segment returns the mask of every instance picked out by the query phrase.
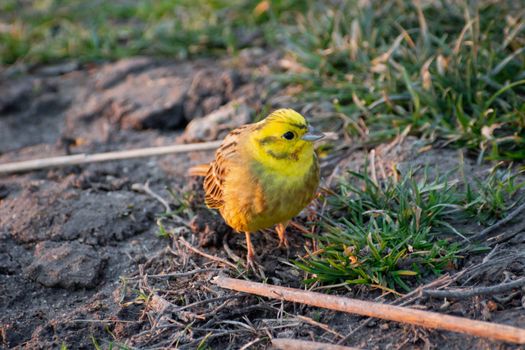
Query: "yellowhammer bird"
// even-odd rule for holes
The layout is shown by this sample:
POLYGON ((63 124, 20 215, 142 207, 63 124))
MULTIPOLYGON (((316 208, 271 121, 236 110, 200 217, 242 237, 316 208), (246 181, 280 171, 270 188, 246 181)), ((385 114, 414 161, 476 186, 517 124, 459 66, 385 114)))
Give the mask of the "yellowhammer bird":
POLYGON ((288 245, 285 234, 287 222, 306 207, 314 197, 319 183, 319 163, 313 147, 313 142, 322 138, 324 134, 315 132, 302 115, 291 109, 278 109, 260 122, 241 126, 228 134, 215 155, 215 159, 211 164, 190 169, 190 175, 205 175, 204 188, 206 195, 205 200, 208 207, 218 209, 227 224, 238 232, 244 232, 246 237, 248 265, 253 266, 254 252, 249 234, 277 224, 276 230, 280 239, 280 245, 288 245))

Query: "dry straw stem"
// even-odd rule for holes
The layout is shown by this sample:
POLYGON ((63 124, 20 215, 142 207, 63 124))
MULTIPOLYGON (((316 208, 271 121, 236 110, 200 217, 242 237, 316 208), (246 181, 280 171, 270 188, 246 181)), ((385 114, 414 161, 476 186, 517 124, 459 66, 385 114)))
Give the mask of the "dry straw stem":
POLYGON ((525 344, 525 329, 504 325, 474 320, 404 307, 384 304, 313 292, 241 280, 218 276, 212 281, 220 287, 276 299, 284 300, 314 306, 361 315, 417 325, 430 328, 447 330, 485 338, 521 344, 525 344))
POLYGON ((272 349, 285 350, 358 350, 358 348, 353 347, 349 347, 338 345, 308 341, 292 339, 284 338, 273 338, 272 341, 272 349))
POLYGON ((0 164, 0 175, 4 174, 24 172, 34 170, 90 163, 129 159, 164 155, 197 151, 213 150, 219 147, 222 141, 214 141, 212 142, 174 145, 166 146, 137 149, 94 154, 81 154, 46 158, 2 164, 0 164))

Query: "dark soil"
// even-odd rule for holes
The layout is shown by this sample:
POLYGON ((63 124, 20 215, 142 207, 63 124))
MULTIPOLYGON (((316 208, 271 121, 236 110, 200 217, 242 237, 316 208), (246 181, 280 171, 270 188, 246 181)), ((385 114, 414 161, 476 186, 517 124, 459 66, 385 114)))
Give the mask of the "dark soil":
MULTIPOLYGON (((63 344, 69 349, 94 348, 95 343, 107 349, 111 343, 134 348, 197 348, 202 341, 212 348, 238 348, 251 342, 253 348, 267 348, 272 337, 284 337, 336 343, 353 330, 353 335, 343 344, 372 349, 513 349, 517 346, 440 331, 427 330, 391 322, 374 320, 361 327, 364 318, 273 300, 265 300, 220 289, 209 281, 219 273, 260 281, 260 276, 246 275, 242 267, 245 256, 244 238, 230 230, 217 215, 204 208, 198 180, 188 179, 186 173, 189 166, 210 161, 212 152, 188 154, 85 165, 0 177, 0 348, 56 349, 63 344), (135 185, 147 183, 157 193, 170 202, 177 215, 163 216, 164 207, 149 195, 135 190, 135 185), (236 265, 232 268, 194 252, 187 245, 236 265), (159 220, 171 234, 170 238, 159 237, 159 220), (314 320, 328 326, 331 332, 313 324, 314 320)), ((137 58, 99 65, 82 66, 72 63, 51 67, 36 68, 22 75, 4 72, 0 82, 0 163, 72 153, 91 153, 221 138, 228 130, 253 118, 267 106, 273 108, 283 105, 298 107, 282 92, 272 92, 265 79, 254 75, 254 68, 275 64, 277 55, 246 52, 234 62, 206 60, 191 62, 158 61, 147 58, 137 58), (182 136, 185 127, 192 119, 206 116, 216 112, 197 128, 182 136)), ((413 302, 430 310, 525 327, 524 290, 496 297, 486 296, 451 302, 423 297, 413 302)), ((254 235, 254 242, 267 282, 275 284, 301 288, 302 275, 289 265, 289 259, 305 253, 303 247, 312 248, 312 242, 294 228, 289 230, 290 251, 276 249, 278 240, 274 232, 254 235)), ((497 248, 494 256, 506 256, 502 263, 473 271, 467 285, 499 283, 509 276, 523 276, 525 271, 525 233, 521 232, 497 248)), ((458 164, 457 151, 436 150, 418 155, 417 144, 409 140, 393 148, 385 147, 383 157, 404 164, 438 163, 446 169, 458 164)), ((366 299, 378 298, 386 303, 394 300, 363 288, 336 289, 339 294, 366 299)), ((339 158, 341 168, 362 166, 367 152, 357 151, 339 158)), ((474 256, 463 261, 464 268, 479 263, 484 256, 474 256)), ((298 222, 306 222, 313 209, 304 211, 298 222)), ((329 175, 335 167, 332 163, 323 171, 329 175)), ((476 171, 475 163, 468 161, 467 168, 476 171)))

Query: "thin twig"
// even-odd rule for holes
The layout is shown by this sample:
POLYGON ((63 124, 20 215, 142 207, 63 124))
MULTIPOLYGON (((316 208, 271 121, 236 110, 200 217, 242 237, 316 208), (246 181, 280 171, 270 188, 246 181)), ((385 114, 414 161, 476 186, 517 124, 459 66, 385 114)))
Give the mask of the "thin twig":
POLYGON ((218 301, 222 301, 229 300, 241 297, 241 295, 237 294, 235 295, 231 295, 219 297, 211 298, 203 300, 202 300, 189 304, 177 308, 174 311, 178 312, 190 308, 204 304, 207 304, 218 301))
POLYGON ((505 242, 511 239, 518 234, 524 231, 525 229, 525 221, 522 221, 517 224, 512 226, 509 230, 503 232, 488 239, 487 238, 487 242, 491 245, 505 242))
MULTIPOLYGON (((190 271, 177 273, 157 274, 146 274, 145 277, 148 278, 160 278, 158 279, 167 278, 175 278, 186 277, 201 273, 208 272, 215 272, 222 271, 222 269, 218 268, 198 268, 200 269, 195 269, 190 271)), ((126 279, 131 280, 135 280, 143 277, 129 277, 126 279)))
MULTIPOLYGON (((237 270, 237 267, 233 264, 223 259, 206 253, 196 248, 187 241, 182 237, 179 237, 180 242, 184 244, 187 248, 196 253, 211 260, 215 261, 228 266, 236 270, 237 270)), ((176 255, 176 252, 175 252, 170 248, 169 247, 170 252, 176 255)))
POLYGON ((218 312, 227 307, 232 299, 228 299, 218 306, 210 311, 200 315, 205 319, 209 319, 209 318, 218 314, 218 312))
POLYGON ((499 247, 499 244, 496 244, 490 252, 483 258, 482 262, 483 264, 488 262, 496 253, 499 247))
MULTIPOLYGON (((206 335, 196 339, 188 344, 184 344, 178 348, 182 350, 187 349, 194 349, 198 348, 198 345, 204 340, 210 341, 212 339, 220 337, 227 336, 227 335, 231 337, 232 334, 236 334, 241 332, 243 330, 239 330, 236 329, 232 330, 227 330, 219 332, 213 333, 207 333, 206 335)), ((215 329, 212 331, 216 331, 215 329)))
POLYGON ((424 290, 425 294, 433 297, 444 298, 464 299, 479 295, 488 295, 497 294, 501 293, 506 292, 515 288, 519 288, 525 285, 525 278, 520 278, 520 279, 507 283, 503 283, 493 286, 473 288, 462 289, 442 290, 424 290))
POLYGON ((471 335, 514 343, 525 344, 525 329, 499 324, 480 321, 410 308, 390 305, 313 292, 241 280, 218 276, 212 282, 223 288, 239 291, 271 298, 289 301, 351 313, 411 324, 430 328, 447 330, 471 335))
POLYGON ((242 261, 242 259, 232 251, 228 244, 228 237, 229 233, 226 233, 226 234, 223 240, 223 247, 226 253, 230 258, 232 260, 237 263, 242 261))
POLYGON ((513 261, 520 259, 525 258, 525 252, 509 252, 507 248, 507 251, 501 251, 493 257, 492 258, 469 267, 457 273, 469 276, 461 282, 463 287, 471 281, 483 273, 487 272, 491 268, 507 266, 513 261))
POLYGON ((128 320, 110 319, 74 319, 67 322, 84 323, 142 323, 143 321, 128 320))
POLYGON ((252 346, 260 342, 265 340, 265 338, 261 338, 259 337, 247 343, 240 348, 238 349, 241 350, 246 350, 252 348, 252 346))
MULTIPOLYGON (((256 304, 252 305, 242 308, 231 308, 226 316, 228 318, 232 318, 239 315, 245 315, 255 311, 260 312, 270 311, 274 311, 273 308, 265 304, 256 304)), ((202 326, 203 328, 210 327, 222 321, 224 316, 223 315, 215 314, 216 315, 202 326)))
POLYGON ((504 225, 512 220, 520 214, 521 212, 525 211, 525 202, 524 202, 504 218, 493 225, 483 230, 478 234, 475 235, 471 237, 470 238, 471 241, 478 241, 483 239, 487 237, 490 233, 504 225))
POLYGON ((151 189, 149 185, 149 180, 144 184, 142 184, 136 183, 132 185, 132 190, 139 192, 141 192, 147 194, 155 199, 159 202, 165 207, 166 211, 166 212, 170 212, 171 210, 169 203, 163 198, 152 190, 151 189))
POLYGON ((332 334, 341 339, 345 337, 344 336, 338 332, 334 330, 327 325, 320 322, 318 322, 309 317, 299 315, 295 317, 302 321, 309 324, 320 328, 327 332, 331 333, 332 334))
POLYGON ((213 150, 217 148, 221 145, 222 141, 214 141, 212 142, 185 144, 181 144, 166 146, 145 148, 94 154, 81 154, 66 156, 62 156, 38 159, 1 164, 0 165, 0 175, 4 174, 24 172, 34 170, 83 164, 136 158, 156 156, 197 151, 213 150))

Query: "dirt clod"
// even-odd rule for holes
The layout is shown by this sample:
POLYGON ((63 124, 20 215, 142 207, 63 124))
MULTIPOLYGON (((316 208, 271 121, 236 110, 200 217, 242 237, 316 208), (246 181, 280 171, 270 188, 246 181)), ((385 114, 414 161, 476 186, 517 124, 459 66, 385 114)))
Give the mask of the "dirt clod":
POLYGON ((35 249, 35 259, 31 265, 26 270, 27 275, 32 279, 46 287, 58 287, 67 289, 90 288, 94 288, 98 283, 104 267, 105 259, 101 257, 91 246, 75 242, 66 242, 62 243, 47 241, 36 244, 35 249))

